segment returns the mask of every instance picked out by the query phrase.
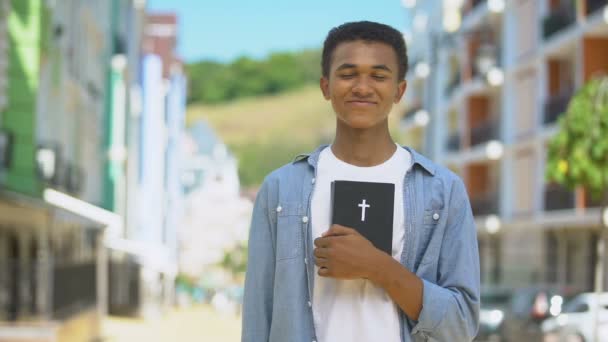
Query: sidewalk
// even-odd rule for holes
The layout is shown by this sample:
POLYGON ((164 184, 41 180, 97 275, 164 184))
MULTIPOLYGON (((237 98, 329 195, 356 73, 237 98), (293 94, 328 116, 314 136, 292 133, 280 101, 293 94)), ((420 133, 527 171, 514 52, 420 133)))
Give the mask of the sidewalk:
POLYGON ((154 342, 175 341, 211 341, 234 342, 240 341, 241 324, 240 318, 233 315, 226 315, 218 313, 209 306, 197 306, 192 308, 175 310, 161 319, 145 321, 136 319, 109 317, 103 323, 105 341, 112 342, 121 342, 144 341, 154 342))

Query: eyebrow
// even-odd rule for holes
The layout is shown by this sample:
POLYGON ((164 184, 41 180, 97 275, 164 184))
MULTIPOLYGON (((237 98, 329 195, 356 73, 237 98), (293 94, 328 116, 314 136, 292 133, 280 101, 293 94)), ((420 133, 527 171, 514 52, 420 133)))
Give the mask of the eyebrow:
MULTIPOLYGON (((337 68, 336 71, 341 71, 339 70, 347 69, 356 68, 356 64, 344 63, 337 68)), ((380 64, 382 65, 376 65, 372 66, 372 69, 381 70, 382 70, 393 73, 392 72, 392 70, 388 67, 386 65, 380 64)))

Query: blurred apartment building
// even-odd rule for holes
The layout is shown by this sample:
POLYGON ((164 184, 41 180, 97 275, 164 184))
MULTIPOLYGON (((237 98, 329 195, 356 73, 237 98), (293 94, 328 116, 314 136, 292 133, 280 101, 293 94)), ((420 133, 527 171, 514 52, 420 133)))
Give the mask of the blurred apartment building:
POLYGON ((238 245, 246 245, 253 206, 252 201, 241 196, 237 159, 205 121, 198 121, 189 129, 187 138, 184 142, 187 159, 183 164, 183 182, 185 190, 183 221, 178 235, 180 239, 180 257, 179 261, 180 271, 196 280, 212 276, 214 270, 223 260, 227 251, 234 250, 238 245))
POLYGON ((556 120, 565 112, 569 100, 578 88, 594 76, 608 72, 608 1, 596 0, 502 0, 426 1, 402 1, 409 18, 405 37, 409 44, 410 69, 401 127, 408 137, 406 142, 458 173, 466 184, 477 223, 483 284, 519 287, 543 283, 569 287, 577 291, 593 289, 600 214, 597 202, 581 189, 572 192, 545 181, 545 170, 548 140, 557 132, 556 120))
POLYGON ((173 302, 173 282, 176 272, 176 232, 180 215, 175 209, 180 202, 178 138, 181 134, 185 109, 185 78, 181 70, 144 48, 145 31, 148 21, 144 0, 84 1, 0 0, 0 339, 31 338, 27 341, 73 340, 80 341, 100 336, 100 318, 108 312, 142 314, 162 310, 173 302))

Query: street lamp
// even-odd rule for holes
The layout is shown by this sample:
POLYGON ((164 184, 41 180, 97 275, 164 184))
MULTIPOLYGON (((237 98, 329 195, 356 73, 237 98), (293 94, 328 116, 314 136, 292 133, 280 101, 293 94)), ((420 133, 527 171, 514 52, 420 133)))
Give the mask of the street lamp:
POLYGON ((447 10, 443 18, 443 24, 444 30, 448 32, 449 33, 453 33, 457 31, 460 27, 462 22, 462 18, 461 13, 459 10, 447 10))
POLYGON ((479 47, 476 58, 476 64, 479 71, 484 74, 488 72, 497 65, 496 51, 496 47, 492 44, 488 43, 485 43, 479 47))
POLYGON ((36 159, 38 171, 39 174, 44 181, 50 181, 55 178, 57 173, 58 159, 57 152, 55 149, 48 147, 40 147, 36 153, 36 159))
POLYGON ((486 79, 488 83, 492 86, 499 86, 503 84, 504 80, 504 74, 502 70, 500 68, 496 67, 492 67, 487 73, 486 75, 486 79))
POLYGON ((423 13, 418 13, 414 16, 413 21, 413 26, 416 32, 422 32, 426 31, 428 22, 428 16, 426 13, 422 12, 423 13))
POLYGON ((417 77, 422 78, 426 78, 429 76, 430 72, 430 67, 428 63, 424 62, 419 62, 415 67, 415 73, 417 77))
POLYGON ((500 13, 504 11, 505 5, 505 1, 503 0, 488 0, 488 8, 491 12, 496 13, 500 13))
POLYGON ((500 218, 496 215, 490 215, 486 218, 485 222, 485 226, 486 230, 489 234, 495 234, 499 232, 501 227, 501 223, 500 218))
POLYGON ((503 144, 499 141, 495 140, 491 140, 493 141, 488 142, 486 146, 486 156, 491 160, 498 160, 503 156, 504 150, 503 144))
POLYGON ((424 127, 428 124, 430 120, 430 116, 428 112, 426 110, 422 109, 418 111, 417 111, 414 116, 414 122, 420 127, 424 127))

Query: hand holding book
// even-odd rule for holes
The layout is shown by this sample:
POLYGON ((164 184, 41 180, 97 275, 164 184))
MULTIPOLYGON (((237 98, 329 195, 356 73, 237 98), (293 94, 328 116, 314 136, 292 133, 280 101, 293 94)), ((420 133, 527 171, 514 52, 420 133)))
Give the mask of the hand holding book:
POLYGON ((369 278, 375 272, 382 259, 391 255, 392 246, 394 199, 394 184, 345 181, 333 181, 331 190, 332 202, 332 225, 328 231, 314 241, 316 247, 314 251, 316 265, 320 267, 318 275, 344 279, 350 279, 369 278))
POLYGON ((321 276, 342 279, 359 279, 363 278, 368 279, 376 271, 381 259, 388 256, 378 249, 368 240, 354 229, 338 225, 332 225, 330 229, 314 241, 315 247, 314 251, 315 263, 319 268, 318 275, 321 276))

